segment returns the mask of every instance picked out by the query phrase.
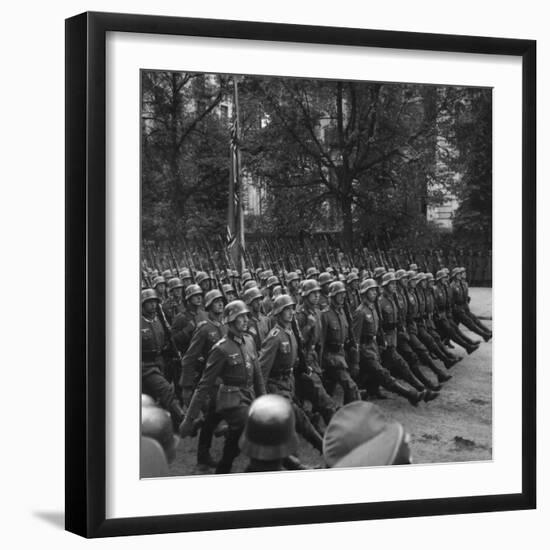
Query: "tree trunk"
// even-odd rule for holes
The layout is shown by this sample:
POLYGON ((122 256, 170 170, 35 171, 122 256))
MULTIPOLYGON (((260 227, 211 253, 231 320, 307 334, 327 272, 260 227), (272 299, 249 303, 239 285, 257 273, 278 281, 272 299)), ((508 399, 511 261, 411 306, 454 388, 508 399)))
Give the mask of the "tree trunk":
POLYGON ((343 232, 342 232, 344 247, 347 252, 351 251, 353 248, 353 235, 352 212, 352 202, 350 197, 346 197, 341 200, 341 207, 343 226, 343 232))

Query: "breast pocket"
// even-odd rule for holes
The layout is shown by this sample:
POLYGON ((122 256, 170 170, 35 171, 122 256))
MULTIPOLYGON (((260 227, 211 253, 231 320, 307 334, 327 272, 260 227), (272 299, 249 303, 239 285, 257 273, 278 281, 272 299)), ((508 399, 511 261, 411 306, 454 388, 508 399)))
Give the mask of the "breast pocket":
POLYGON ((234 408, 239 406, 241 402, 241 391, 239 387, 222 384, 218 390, 216 405, 216 409, 218 412, 229 409, 234 408))

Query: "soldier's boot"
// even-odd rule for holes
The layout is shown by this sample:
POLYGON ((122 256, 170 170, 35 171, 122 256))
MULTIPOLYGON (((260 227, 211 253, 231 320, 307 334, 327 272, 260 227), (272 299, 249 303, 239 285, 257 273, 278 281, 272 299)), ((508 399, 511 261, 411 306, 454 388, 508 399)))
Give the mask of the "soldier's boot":
POLYGON ((392 384, 388 389, 401 396, 406 398, 410 404, 416 407, 420 401, 424 399, 426 392, 426 390, 419 391, 415 389, 409 388, 400 382, 395 380, 392 384))
POLYGON ((448 374, 442 369, 437 365, 436 365, 426 352, 419 351, 419 356, 421 360, 425 365, 429 367, 432 372, 436 375, 439 383, 445 382, 451 379, 453 377, 448 374))
POLYGON ((233 462, 240 453, 239 445, 238 444, 239 438, 242 431, 236 430, 229 430, 226 437, 221 459, 217 464, 215 472, 217 474, 221 474, 230 473, 233 462))
POLYGON ((428 389, 424 397, 424 401, 427 402, 428 402, 435 399, 439 396, 439 392, 428 389))
POLYGON ((437 391, 441 390, 441 385, 436 384, 429 379, 423 372, 420 367, 420 365, 417 361, 416 363, 410 365, 411 370, 415 376, 424 386, 430 390, 437 391))
POLYGON ((204 468, 212 468, 217 466, 217 462, 213 458, 210 453, 211 443, 212 445, 213 434, 215 426, 213 426, 211 421, 208 416, 200 431, 198 442, 197 455, 197 466, 204 468))
POLYGON ((433 348, 433 351, 436 357, 442 361, 447 369, 451 368, 454 365, 458 362, 458 359, 453 355, 444 351, 437 343, 433 348))
POLYGON ((453 327, 461 338, 471 346, 478 346, 481 342, 481 340, 474 340, 472 339, 463 332, 455 323, 453 327))

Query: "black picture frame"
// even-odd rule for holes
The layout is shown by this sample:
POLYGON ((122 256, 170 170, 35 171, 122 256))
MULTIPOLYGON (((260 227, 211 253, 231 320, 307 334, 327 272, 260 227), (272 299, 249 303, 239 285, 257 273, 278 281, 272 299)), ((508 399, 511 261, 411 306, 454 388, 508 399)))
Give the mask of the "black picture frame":
POLYGON ((536 41, 525 40, 279 24, 105 13, 85 13, 66 19, 66 529, 86 537, 98 537, 330 522, 527 509, 536 507, 536 176, 536 41), (522 61, 522 211, 523 217, 522 278, 522 491, 515 494, 304 507, 114 519, 105 519, 106 396, 105 272, 106 264, 106 154, 105 149, 106 35, 109 31, 358 46, 518 56, 522 61))

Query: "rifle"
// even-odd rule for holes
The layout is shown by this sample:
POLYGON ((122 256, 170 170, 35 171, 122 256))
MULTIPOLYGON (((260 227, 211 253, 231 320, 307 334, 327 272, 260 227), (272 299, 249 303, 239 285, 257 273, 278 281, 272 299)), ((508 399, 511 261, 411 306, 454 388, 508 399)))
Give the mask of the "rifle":
POLYGON ((175 277, 179 277, 179 269, 174 254, 170 245, 168 245, 168 248, 171 259, 173 264, 173 268, 175 272, 175 277))
POLYGON ((207 251, 207 256, 212 269, 211 276, 213 272, 213 277, 216 282, 217 286, 223 297, 224 305, 227 305, 228 301, 227 297, 223 288, 223 285, 219 277, 219 272, 218 267, 212 255, 208 242, 204 239, 204 244, 207 251))

